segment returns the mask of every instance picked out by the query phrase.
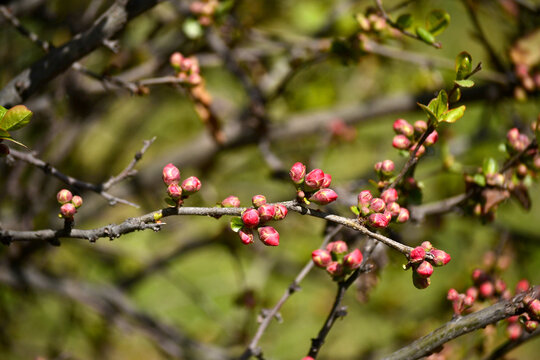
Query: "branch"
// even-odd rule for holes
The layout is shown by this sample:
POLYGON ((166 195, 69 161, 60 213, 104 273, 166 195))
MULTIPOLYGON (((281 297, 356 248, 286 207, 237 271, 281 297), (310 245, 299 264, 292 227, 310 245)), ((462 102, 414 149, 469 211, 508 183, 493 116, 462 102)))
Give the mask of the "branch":
POLYGON ((99 17, 89 29, 73 37, 72 40, 60 47, 53 49, 41 59, 12 79, 0 92, 0 104, 7 108, 23 102, 40 88, 61 73, 68 69, 74 63, 90 53, 123 29, 130 20, 155 6, 161 0, 117 0, 103 15, 99 17))
POLYGON ((532 340, 539 336, 540 336, 540 329, 538 329, 532 333, 528 333, 526 332, 521 335, 518 339, 512 340, 508 340, 496 349, 488 356, 483 360, 491 360, 504 359, 504 355, 517 347, 530 340, 532 340))
POLYGON ((540 292, 540 286, 536 286, 528 292, 521 293, 509 300, 503 301, 471 314, 456 319, 447 323, 441 327, 427 335, 417 340, 411 344, 389 355, 385 360, 389 360, 418 359, 431 353, 447 342, 455 338, 512 316, 517 315, 523 312, 525 307, 522 301, 526 295, 530 295, 536 298, 540 292))

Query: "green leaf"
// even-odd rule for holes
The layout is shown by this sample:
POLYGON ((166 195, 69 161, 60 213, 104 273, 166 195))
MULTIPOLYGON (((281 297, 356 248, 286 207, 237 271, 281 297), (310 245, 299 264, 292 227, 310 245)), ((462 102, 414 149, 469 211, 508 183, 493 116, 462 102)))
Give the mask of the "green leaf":
POLYGON ((8 110, 5 108, 1 106, 0 107, 0 120, 2 119, 5 114, 8 110))
POLYGON ((438 120, 448 109, 448 98, 447 94, 445 90, 441 90, 438 95, 437 98, 432 99, 428 105, 428 108, 433 112, 438 120))
POLYGON ((464 80, 455 80, 454 83, 461 87, 469 88, 474 86, 474 81, 470 80, 462 79, 464 80))
POLYGON ((467 52, 464 51, 459 54, 456 58, 455 63, 456 79, 459 80, 465 79, 471 72, 472 70, 472 59, 471 55, 467 52))
POLYGON ((3 135, 4 133, 8 133, 4 131, 6 130, 0 129, 0 139, 9 141, 14 143, 25 148, 29 148, 27 146, 20 142, 14 139, 8 134, 8 136, 3 135))
POLYGON ((0 138, 10 138, 11 136, 8 131, 4 130, 5 129, 0 128, 0 138))
POLYGON ((453 91, 449 100, 450 103, 454 103, 460 100, 461 96, 461 90, 459 87, 454 90, 456 91, 453 91))
POLYGON ((435 36, 423 27, 417 27, 416 29, 416 33, 419 38, 430 45, 435 43, 435 36))
POLYGON ((203 34, 203 30, 201 26, 197 20, 190 18, 184 21, 182 29, 186 36, 191 39, 195 39, 200 38, 203 34))
POLYGON ((230 225, 231 229, 235 232, 237 232, 243 228, 241 227, 244 227, 241 217, 233 217, 232 219, 231 217, 230 225))
POLYGON ((484 187, 485 187, 486 183, 486 180, 484 175, 480 174, 475 174, 473 177, 473 181, 478 185, 484 187))
POLYGON ((163 200, 169 205, 175 207, 177 206, 177 203, 172 199, 168 197, 163 200))
POLYGON ((495 159, 491 158, 485 158, 483 162, 483 167, 482 167, 484 175, 494 174, 498 172, 498 165, 495 159))
POLYGON ((443 32, 448 26, 450 22, 450 15, 444 10, 437 9, 431 11, 426 18, 426 30, 434 36, 435 36, 443 32))
POLYGON ((350 209, 354 214, 358 216, 360 213, 360 212, 357 206, 351 206, 350 209))
POLYGON ((429 107, 420 103, 417 103, 424 111, 428 116, 430 122, 436 123, 438 121, 437 117, 429 107))
POLYGON ((4 115, 0 121, 0 128, 10 131, 16 130, 26 126, 29 122, 33 114, 26 106, 22 105, 17 105, 8 110, 4 115))
POLYGON ((465 104, 461 106, 453 109, 446 112, 443 116, 441 120, 442 121, 450 123, 454 123, 455 122, 464 116, 464 113, 466 108, 465 104))
POLYGON ((402 29, 406 29, 412 26, 413 22, 413 19, 411 14, 401 14, 396 21, 396 24, 398 28, 402 29))

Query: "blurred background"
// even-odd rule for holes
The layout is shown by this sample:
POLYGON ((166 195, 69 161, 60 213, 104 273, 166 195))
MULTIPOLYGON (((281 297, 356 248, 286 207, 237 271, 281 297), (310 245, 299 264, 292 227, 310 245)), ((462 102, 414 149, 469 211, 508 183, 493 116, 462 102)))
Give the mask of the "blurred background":
MULTIPOLYGON (((441 126, 439 142, 421 158, 416 178, 423 183, 423 204, 464 193, 464 172, 474 173, 488 155, 502 164, 507 157, 501 147, 510 128, 526 129, 539 115, 538 82, 530 89, 520 81, 513 52, 524 49, 531 78, 540 77, 539 1, 384 1, 391 18, 409 12, 419 25, 430 10, 440 8, 451 14, 450 26, 438 38, 441 50, 385 29, 368 33, 372 48, 347 52, 330 50, 333 39, 354 39, 360 30, 355 14, 369 14, 374 1, 221 1, 208 27, 190 9, 190 2, 166 1, 130 21, 117 37, 117 53, 102 45, 78 62, 85 70, 69 68, 22 102, 35 113, 30 125, 13 135, 44 161, 78 180, 99 184, 120 173, 148 139, 157 138, 136 165, 137 175, 110 188, 109 193, 140 206, 112 204, 95 192, 70 187, 85 199, 75 219, 76 228, 92 229, 165 207, 166 188, 161 180, 161 168, 170 162, 179 167, 183 178, 193 175, 202 180, 202 190, 187 201, 186 206, 213 206, 229 195, 237 195, 247 207, 253 195, 264 194, 270 202, 292 200, 296 192, 285 173, 296 160, 330 173, 341 200, 327 209, 352 218, 349 208, 359 190, 372 189, 373 163, 391 158, 399 169, 406 161, 392 146, 392 122, 399 117, 412 122, 425 118, 415 101, 426 103, 442 88, 450 89, 455 76, 454 59, 462 50, 471 53, 474 65, 481 61, 484 69, 474 76, 476 86, 463 92, 466 116, 454 124, 441 126), (190 89, 176 84, 141 85, 136 81, 175 75, 168 61, 174 51, 198 57, 205 90, 211 97, 208 107, 226 139, 219 146, 200 117, 190 89), (492 55, 478 38, 473 19, 478 20, 493 50, 492 55)), ((161 232, 143 231, 95 242, 64 238, 59 248, 44 242, 16 243, 0 248, 2 273, 0 277, 0 354, 2 359, 104 359, 221 358, 215 353, 239 357, 256 331, 260 310, 273 306, 324 239, 325 221, 291 213, 275 226, 282 236, 279 248, 269 248, 259 243, 244 247, 229 227, 227 218, 185 216, 169 217, 161 232)), ((531 208, 527 211, 514 199, 501 203, 494 221, 486 223, 459 210, 391 227, 390 236, 413 247, 426 240, 451 254, 452 263, 435 271, 430 288, 417 291, 403 267, 403 255, 380 248, 375 273, 349 290, 344 301, 349 314, 334 326, 318 358, 335 360, 380 358, 440 326, 453 317, 446 293, 452 286, 462 292, 471 285, 470 272, 498 261, 498 272, 512 290, 519 279, 526 278, 534 285, 540 282, 540 194, 537 181, 530 186, 531 208)), ((0 228, 14 230, 58 229, 62 227, 55 195, 67 185, 22 160, 0 158, 0 228)), ((281 310, 282 323, 272 322, 259 343, 266 359, 301 359, 329 313, 336 287, 326 273, 315 268, 281 310)), ((51 1, 23 0, 7 4, 25 27, 56 47, 88 28, 113 2, 96 0, 51 1)), ((0 19, 0 87, 45 55, 41 48, 18 32, 5 17, 0 19)), ((506 340, 503 323, 449 342, 444 349, 448 359, 481 359, 506 340)), ((511 352, 509 358, 533 360, 540 350, 538 338, 511 352)), ((366 240, 347 233, 340 236, 361 246, 366 240)))

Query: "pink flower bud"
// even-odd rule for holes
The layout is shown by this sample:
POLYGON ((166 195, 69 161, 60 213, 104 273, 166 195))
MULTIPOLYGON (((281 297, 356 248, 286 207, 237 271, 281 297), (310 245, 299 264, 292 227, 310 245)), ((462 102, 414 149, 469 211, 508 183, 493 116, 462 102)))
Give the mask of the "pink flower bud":
POLYGON ((374 169, 377 174, 378 173, 381 171, 382 167, 382 162, 377 162, 376 164, 375 162, 374 169))
POLYGON ((416 271, 412 271, 413 284, 416 288, 420 289, 424 289, 430 286, 431 281, 429 277, 425 278, 420 276, 416 271))
POLYGON ((201 187, 201 183, 199 179, 195 176, 191 176, 183 181, 181 186, 183 191, 186 195, 190 195, 199 191, 201 187))
POLYGON ((331 242, 327 245, 326 250, 332 253, 337 254, 343 254, 347 252, 348 251, 348 247, 346 243, 343 241, 339 240, 337 241, 331 242))
POLYGON ((172 183, 168 186, 167 191, 168 195, 174 200, 178 200, 181 199, 182 193, 182 188, 176 183, 172 183))
POLYGON ((473 303, 478 297, 479 293, 479 289, 473 286, 471 287, 469 287, 466 292, 466 296, 472 298, 473 303))
POLYGON ((72 199, 71 201, 73 205, 77 208, 78 208, 83 205, 83 200, 81 196, 75 195, 72 199))
POLYGON ((433 272, 433 268, 431 264, 430 263, 426 261, 422 261, 418 267, 416 269, 417 274, 421 277, 426 278, 430 277, 431 276, 433 272))
POLYGON ((202 82, 202 78, 199 73, 193 73, 189 75, 187 80, 190 85, 194 86, 198 85, 202 82))
POLYGON ((424 249, 426 251, 431 251, 433 249, 433 245, 428 241, 425 241, 421 243, 421 245, 424 249))
POLYGON ((395 165, 393 161, 389 160, 384 160, 382 163, 381 167, 381 171, 383 175, 388 176, 390 176, 394 170, 395 169, 395 165))
POLYGON ((382 200, 386 203, 394 202, 398 200, 398 194, 396 189, 392 188, 385 190, 381 195, 382 200))
POLYGON ((397 217, 399 214, 401 209, 400 205, 396 202, 390 202, 392 203, 388 203, 386 207, 387 211, 394 217, 397 217))
POLYGON ((339 263, 336 261, 332 261, 334 262, 330 262, 326 267, 326 271, 331 275, 334 277, 337 277, 342 275, 343 273, 343 266, 339 263))
MULTIPOLYGON (((425 153, 426 149, 424 145, 421 145, 418 149, 416 153, 416 157, 418 158, 422 156, 425 153)), ((409 150, 411 154, 413 154, 412 153, 416 147, 416 144, 412 144, 409 150)))
POLYGON ((170 163, 164 167, 162 177, 165 184, 168 185, 175 183, 176 184, 179 182, 180 178, 180 171, 172 164, 170 163))
POLYGON ((406 136, 402 135, 395 135, 392 142, 392 146, 397 149, 403 150, 407 150, 411 146, 411 142, 406 136))
POLYGON ((284 205, 280 204, 276 204, 275 206, 274 204, 275 212, 273 220, 281 220, 285 218, 288 212, 288 210, 284 205))
POLYGON ((246 227, 251 228, 252 228, 258 225, 260 220, 258 211, 254 208, 250 208, 245 210, 244 211, 241 216, 242 221, 246 227))
POLYGON ((423 261, 425 257, 426 253, 423 247, 419 246, 420 247, 417 247, 412 250, 411 251, 409 255, 409 260, 413 263, 419 263, 423 261))
POLYGON ((265 204, 263 205, 262 205, 257 209, 259 213, 260 220, 261 222, 265 222, 273 219, 275 214, 275 208, 273 205, 265 204))
POLYGON ((64 204, 69 202, 71 201, 73 197, 72 193, 69 190, 65 189, 61 189, 57 194, 57 199, 60 204, 64 204))
POLYGON ((536 155, 535 157, 534 155, 533 162, 533 168, 538 171, 539 169, 540 171, 540 155, 536 155))
POLYGON ((499 294, 503 293, 506 289, 506 284, 502 279, 498 278, 497 278, 494 285, 496 293, 499 294))
POLYGON ((171 55, 169 60, 171 65, 174 69, 179 70, 182 62, 183 58, 182 54, 179 52, 175 52, 172 54, 171 55))
POLYGON ((312 260, 315 265, 321 268, 325 268, 332 260, 332 258, 329 252, 325 250, 321 249, 317 249, 312 252, 312 260))
POLYGON ((534 299, 528 303, 527 306, 530 313, 533 316, 537 319, 540 319, 540 300, 536 299, 534 299))
POLYGON ((265 204, 266 204, 266 199, 264 195, 256 195, 252 197, 252 202, 253 206, 257 208, 265 204))
POLYGON ((363 256, 359 249, 355 249, 350 253, 344 256, 343 260, 343 264, 346 269, 351 270, 357 269, 361 265, 363 258, 363 256))
POLYGON ((522 329, 519 323, 512 323, 507 326, 506 332, 509 339, 509 340, 514 341, 518 339, 519 339, 522 334, 522 329))
POLYGON ((459 294, 454 288, 450 288, 447 294, 447 299, 451 301, 454 301, 458 299, 459 298, 459 294))
POLYGON ((433 255, 434 258, 432 262, 433 266, 443 266, 447 264, 451 259, 451 256, 447 253, 441 250, 437 249, 433 249, 429 252, 433 255))
POLYGON ((524 279, 523 279, 519 281, 516 286, 516 293, 527 292, 530 287, 528 280, 524 279))
POLYGON ((302 360, 314 360, 314 358, 310 356, 305 356, 307 357, 302 358, 302 360))
POLYGON ((231 195, 222 201, 221 204, 222 206, 227 208, 232 207, 239 207, 240 205, 240 201, 238 197, 234 196, 231 195))
POLYGON ((422 120, 419 120, 415 122, 413 126, 416 133, 417 132, 419 134, 423 134, 427 129, 428 128, 428 124, 426 122, 422 120))
POLYGON ((481 297, 485 299, 488 298, 492 297, 494 294, 495 290, 492 282, 488 281, 486 281, 479 285, 479 293, 481 297))
POLYGON ((253 237, 254 237, 251 229, 245 228, 243 228, 237 232, 243 244, 247 245, 251 243, 253 243, 253 237))
POLYGON ((309 199, 310 201, 315 203, 319 205, 326 205, 334 201, 338 198, 338 195, 331 189, 325 188, 327 189, 322 189, 313 194, 309 199))
POLYGON ((194 58, 190 57, 186 58, 184 58, 181 63, 180 66, 181 71, 185 72, 189 72, 191 69, 194 63, 195 63, 194 58))
POLYGON ((520 133, 518 129, 516 128, 511 128, 507 133, 507 141, 511 143, 517 141, 519 137, 520 133))
POLYGON ((529 333, 535 332, 538 327, 538 321, 531 320, 524 322, 525 330, 529 333))
POLYGON ((327 173, 324 173, 324 177, 323 184, 322 182, 321 188, 328 188, 330 186, 332 179, 331 175, 327 173))
POLYGON ((384 228, 388 226, 389 222, 388 218, 383 214, 381 213, 375 213, 370 215, 368 219, 371 226, 379 228, 384 228))
POLYGON ((400 212, 396 219, 396 222, 399 223, 404 223, 408 221, 410 215, 408 209, 401 207, 400 212))
POLYGON ((469 307, 473 305, 475 300, 476 299, 471 296, 467 296, 469 295, 465 296, 464 300, 463 302, 465 306, 469 307))
POLYGON ((299 162, 296 162, 292 167, 289 172, 290 177, 292 181, 296 184, 301 184, 304 180, 305 175, 306 173, 306 169, 305 165, 299 162))
POLYGON ((260 239, 265 245, 270 246, 278 246, 279 244, 279 234, 273 227, 269 226, 265 226, 263 227, 259 227, 258 230, 259 237, 260 239))
POLYGON ((365 191, 361 191, 358 196, 358 206, 361 207, 361 206, 369 204, 373 197, 370 191, 368 190, 363 190, 365 191))
POLYGON ((324 173, 322 170, 318 169, 314 169, 305 176, 305 184, 309 189, 313 189, 313 190, 321 188, 322 185, 324 181, 324 173))
POLYGON ((424 143, 426 146, 430 146, 437 142, 438 138, 438 134, 437 131, 434 130, 433 132, 429 134, 424 143))
POLYGON ((365 216, 364 217, 372 213, 368 206, 362 206, 360 209, 361 216, 365 216))
POLYGON ((72 203, 66 203, 62 205, 60 209, 61 216, 66 219, 72 219, 75 214, 77 211, 75 207, 72 203))
POLYGON ((401 134, 407 137, 411 137, 414 133, 414 129, 412 125, 405 120, 403 119, 398 119, 393 123, 393 128, 396 133, 397 134, 401 134))
POLYGON ((383 199, 379 198, 373 198, 370 202, 369 208, 373 211, 376 212, 383 212, 386 206, 386 204, 383 199))

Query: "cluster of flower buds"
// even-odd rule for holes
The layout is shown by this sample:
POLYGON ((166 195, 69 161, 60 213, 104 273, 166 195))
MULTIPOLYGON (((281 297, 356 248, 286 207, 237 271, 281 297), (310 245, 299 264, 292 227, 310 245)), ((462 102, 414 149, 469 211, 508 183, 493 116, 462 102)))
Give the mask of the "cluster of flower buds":
POLYGON ((57 201, 61 204, 59 217, 72 221, 74 216, 77 212, 77 209, 82 205, 83 201, 81 197, 77 195, 73 196, 73 195, 70 191, 66 189, 61 189, 57 194, 57 201))
POLYGON ((200 74, 200 70, 199 65, 197 58, 192 56, 188 57, 183 56, 180 52, 174 52, 170 57, 169 61, 171 65, 175 70, 177 78, 181 80, 184 84, 188 85, 193 86, 199 85, 202 81, 200 74))
POLYGON ((337 142, 341 141, 346 142, 351 142, 356 138, 357 134, 356 128, 348 124, 341 119, 337 118, 332 120, 328 126, 329 131, 333 140, 337 142))
POLYGON ((515 75, 519 80, 521 84, 515 88, 514 93, 515 98, 519 100, 526 100, 527 96, 527 93, 533 93, 540 88, 540 69, 536 68, 535 70, 530 68, 529 64, 519 63, 515 65, 515 75))
POLYGON ((433 267, 438 267, 446 265, 451 259, 450 255, 442 250, 435 248, 429 241, 425 241, 419 246, 414 248, 409 254, 409 262, 404 266, 405 270, 412 266, 412 277, 414 286, 419 289, 426 289, 430 284, 430 278, 434 271, 433 267))
POLYGON ((340 281, 348 274, 352 272, 360 266, 364 257, 358 248, 350 252, 349 253, 347 244, 343 241, 339 240, 339 241, 330 242, 325 249, 317 249, 312 252, 312 258, 313 262, 317 267, 326 269, 326 270, 332 277, 336 281, 340 281))
MULTIPOLYGON (((518 179, 523 179, 529 175, 534 175, 540 171, 540 154, 538 150, 538 145, 526 151, 520 159, 520 161, 514 166, 515 174, 518 179)), ((519 132, 518 128, 511 128, 507 134, 507 144, 506 149, 511 156, 528 148, 531 143, 531 141, 527 135, 519 132)), ((533 123, 532 130, 536 131, 536 123, 533 123)))
POLYGON ((380 197, 373 197, 372 193, 368 190, 361 191, 358 196, 358 206, 352 206, 351 209, 358 217, 359 221, 373 228, 386 228, 392 220, 398 223, 403 223, 409 220, 409 212, 406 208, 399 205, 397 201, 399 199, 397 189, 391 188, 382 192, 380 197))
POLYGON ((307 203, 312 202, 321 205, 326 205, 336 200, 338 196, 333 190, 329 188, 332 179, 330 174, 325 173, 319 169, 315 169, 306 174, 306 166, 298 161, 291 167, 289 174, 297 189, 297 197, 298 201, 307 203))
POLYGON ((203 26, 208 26, 212 24, 214 15, 219 4, 218 0, 198 0, 190 3, 190 11, 196 16, 199 23, 203 26))
POLYGON ((167 187, 167 193, 169 197, 165 200, 171 205, 177 207, 182 205, 184 200, 201 189, 201 182, 197 177, 193 176, 189 177, 183 181, 180 186, 179 183, 181 178, 179 169, 170 163, 163 168, 162 177, 163 181, 167 187))
MULTIPOLYGON (((404 119, 397 119, 392 126, 396 134, 393 139, 392 144, 395 149, 411 152, 415 149, 420 139, 427 130, 428 128, 428 124, 422 120, 417 121, 412 125, 404 119)), ((422 145, 418 149, 416 155, 418 157, 422 156, 426 150, 426 146, 430 146, 436 143, 438 139, 438 134, 436 130, 433 130, 427 137, 422 145)))
MULTIPOLYGON (((247 244, 253 243, 253 232, 256 228, 260 240, 266 245, 271 246, 279 246, 279 234, 276 229, 270 226, 264 226, 268 221, 275 220, 281 220, 286 217, 288 210, 283 204, 267 204, 266 199, 264 195, 255 195, 252 199, 253 207, 247 209, 243 211, 240 218, 242 226, 237 232, 243 244, 247 244)), ((222 206, 230 207, 240 203, 236 197, 230 196, 222 202, 222 206)))

